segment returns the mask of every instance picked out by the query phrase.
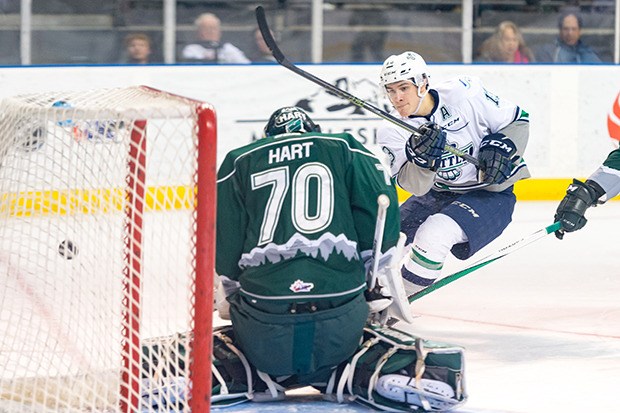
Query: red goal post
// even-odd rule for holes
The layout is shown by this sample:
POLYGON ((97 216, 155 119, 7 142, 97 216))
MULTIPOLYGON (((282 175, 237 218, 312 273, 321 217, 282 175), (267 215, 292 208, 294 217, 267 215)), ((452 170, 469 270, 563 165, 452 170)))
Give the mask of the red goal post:
POLYGON ((72 92, 48 92, 4 98, 0 103, 0 345, 0 412, 47 411, 131 412, 140 411, 206 411, 210 410, 214 257, 215 253, 216 160, 217 121, 212 105, 144 86, 72 92))

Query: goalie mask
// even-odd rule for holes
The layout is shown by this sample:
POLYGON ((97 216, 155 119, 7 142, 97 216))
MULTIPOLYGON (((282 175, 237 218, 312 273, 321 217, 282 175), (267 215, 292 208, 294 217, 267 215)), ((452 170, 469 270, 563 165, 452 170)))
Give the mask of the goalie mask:
POLYGON ((411 80, 414 85, 418 86, 418 96, 421 97, 427 92, 421 95, 419 91, 420 87, 424 85, 428 86, 428 81, 429 77, 426 63, 420 55, 414 52, 409 51, 398 55, 392 55, 386 59, 381 70, 380 77, 380 85, 385 91, 385 86, 389 84, 405 80, 411 80))
POLYGON ((314 123, 306 113, 299 107, 292 106, 290 107, 284 107, 277 110, 271 115, 264 129, 264 136, 269 137, 286 133, 298 133, 321 132, 320 126, 314 123))

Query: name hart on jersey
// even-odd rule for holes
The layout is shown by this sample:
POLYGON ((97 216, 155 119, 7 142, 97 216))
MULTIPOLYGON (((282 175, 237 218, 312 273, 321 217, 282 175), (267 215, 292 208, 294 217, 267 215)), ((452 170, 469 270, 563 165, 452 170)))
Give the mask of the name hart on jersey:
POLYGON ((269 150, 268 159, 268 163, 270 164, 304 158, 310 156, 310 149, 314 142, 305 142, 303 143, 294 143, 289 145, 273 148, 269 150))

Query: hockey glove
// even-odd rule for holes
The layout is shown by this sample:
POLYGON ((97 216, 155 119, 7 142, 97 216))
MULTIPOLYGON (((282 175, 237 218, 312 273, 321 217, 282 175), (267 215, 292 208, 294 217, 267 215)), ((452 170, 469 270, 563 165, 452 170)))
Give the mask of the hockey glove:
POLYGON ((440 126, 432 122, 422 125, 419 129, 419 133, 412 134, 407 141, 405 146, 407 159, 412 162, 421 167, 435 171, 439 168, 446 143, 446 132, 442 130, 440 126))
POLYGON ((500 184, 506 181, 510 176, 514 167, 514 163, 520 158, 516 154, 517 148, 511 139, 500 133, 494 133, 484 137, 481 142, 478 158, 479 164, 479 180, 484 183, 491 184, 500 184))
POLYGON ((559 221, 562 227, 554 233, 558 239, 562 239, 565 232, 572 232, 580 229, 586 224, 587 220, 584 215, 586 210, 591 206, 595 206, 599 198, 606 192, 599 184, 592 180, 586 180, 585 183, 573 178, 573 183, 568 186, 566 194, 557 209, 554 218, 555 222, 559 221))

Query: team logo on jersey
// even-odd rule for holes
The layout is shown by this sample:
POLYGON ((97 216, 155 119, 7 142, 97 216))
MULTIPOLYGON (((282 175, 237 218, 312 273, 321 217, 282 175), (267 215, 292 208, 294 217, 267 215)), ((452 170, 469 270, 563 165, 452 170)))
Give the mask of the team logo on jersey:
POLYGON ((298 293, 309 292, 314 288, 314 284, 305 282, 299 279, 298 279, 288 288, 295 293, 298 293))
MULTIPOLYGON (((462 174, 462 168, 467 162, 458 156, 446 151, 442 156, 441 164, 437 172, 438 177, 446 181, 456 181, 462 174)), ((473 145, 471 142, 462 148, 458 148, 458 145, 448 142, 448 144, 470 155, 473 155, 473 145)))

